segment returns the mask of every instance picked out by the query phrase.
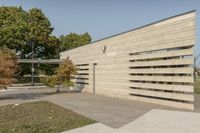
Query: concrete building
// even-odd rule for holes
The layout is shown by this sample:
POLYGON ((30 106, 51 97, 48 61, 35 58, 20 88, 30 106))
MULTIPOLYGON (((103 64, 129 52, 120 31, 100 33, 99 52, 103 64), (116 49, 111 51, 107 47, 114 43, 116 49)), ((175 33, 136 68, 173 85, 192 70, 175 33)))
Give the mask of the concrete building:
POLYGON ((194 110, 193 81, 193 64, 194 60, 193 55, 193 47, 195 44, 195 11, 191 11, 186 13, 185 13, 162 20, 122 33, 100 40, 94 42, 90 44, 70 50, 60 53, 62 59, 69 57, 76 65, 78 70, 78 74, 75 80, 76 86, 83 91, 93 93, 114 97, 122 98, 154 103, 169 106, 194 110))

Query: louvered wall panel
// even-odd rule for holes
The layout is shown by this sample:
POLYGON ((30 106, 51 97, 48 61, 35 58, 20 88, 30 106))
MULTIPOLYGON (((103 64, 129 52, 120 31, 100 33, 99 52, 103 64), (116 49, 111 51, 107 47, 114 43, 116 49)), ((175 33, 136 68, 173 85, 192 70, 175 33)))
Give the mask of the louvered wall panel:
POLYGON ((90 77, 89 70, 91 69, 88 63, 84 62, 86 63, 79 63, 81 62, 77 63, 76 64, 77 73, 74 79, 72 79, 72 80, 75 84, 74 88, 78 90, 82 90, 89 87, 89 81, 90 77))
POLYGON ((103 95, 122 98, 154 103, 163 105, 189 109, 194 109, 193 86, 193 47, 195 43, 195 11, 186 13, 160 21, 120 34, 98 41, 92 43, 92 44, 84 46, 67 51, 61 53, 61 58, 65 58, 69 56, 76 65, 78 74, 74 80, 76 82, 80 84, 83 90, 87 92, 93 92, 94 83, 93 68, 93 63, 98 63, 95 67, 95 83, 96 93, 103 95), (104 53, 103 51, 103 47, 107 47, 104 53))

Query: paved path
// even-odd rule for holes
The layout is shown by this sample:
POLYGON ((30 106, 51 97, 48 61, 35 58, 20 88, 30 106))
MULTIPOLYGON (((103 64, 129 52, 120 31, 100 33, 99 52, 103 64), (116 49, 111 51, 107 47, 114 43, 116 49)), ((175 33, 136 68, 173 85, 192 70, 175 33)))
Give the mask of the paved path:
POLYGON ((66 93, 68 94, 55 95, 44 97, 44 99, 51 102, 61 106, 65 108, 70 109, 89 118, 93 119, 106 125, 114 128, 118 128, 132 121, 153 109, 163 109, 178 110, 182 110, 180 109, 173 108, 161 106, 154 104, 152 104, 141 102, 130 100, 124 100, 116 98, 113 98, 96 95, 84 93, 66 93))
POLYGON ((96 124, 92 124, 87 126, 74 129, 67 131, 61 132, 64 133, 114 133, 118 130, 116 130, 110 127, 100 123, 94 123, 96 124))
MULTIPOLYGON (((173 108, 161 106, 154 104, 152 104, 141 102, 130 100, 124 100, 96 95, 84 93, 68 93, 54 94, 55 90, 56 89, 41 89, 29 90, 23 89, 25 90, 18 90, 6 92, 0 92, 0 106, 2 105, 20 103, 36 101, 42 100, 46 100, 61 106, 65 108, 70 109, 89 118, 93 119, 105 125, 109 126, 113 128, 119 128, 127 124, 153 109, 159 109, 176 110, 180 110, 180 109, 173 108)), ((196 107, 196 111, 200 112, 199 108, 200 106, 197 106, 196 107)), ((196 99, 197 103, 195 103, 199 105, 200 101, 197 101, 200 99, 196 99)))
MULTIPOLYGON (((5 105, 19 103, 23 103, 30 102, 39 101, 43 100, 44 97, 48 97, 50 95, 56 94, 56 89, 49 88, 37 89, 39 88, 35 89, 25 89, 27 88, 21 89, 17 89, 13 87, 13 89, 5 90, 0 90, 0 106, 5 105)), ((66 89, 61 89, 61 91, 65 93, 70 91, 66 89)))
POLYGON ((100 123, 94 124, 87 126, 81 128, 73 129, 72 130, 63 132, 64 133, 114 133, 162 133, 199 133, 200 129, 200 113, 185 112, 175 111, 163 110, 153 109, 153 110, 145 114, 137 119, 122 127, 117 129, 114 129, 101 124, 100 123))
POLYGON ((151 111, 132 122, 119 129, 119 133, 132 133, 134 130, 134 133, 199 133, 200 131, 200 113, 186 112, 163 110, 162 110, 155 109, 151 111))
POLYGON ((126 100, 124 100, 112 98, 96 95, 86 94, 88 93, 84 93, 82 94, 78 93, 76 94, 65 94, 58 96, 60 97, 56 96, 45 97, 45 100, 47 100, 51 102, 59 105, 68 109, 70 109, 89 118, 93 119, 104 124, 114 128, 118 128, 126 124, 135 119, 154 108, 158 107, 157 105, 145 103, 126 100))

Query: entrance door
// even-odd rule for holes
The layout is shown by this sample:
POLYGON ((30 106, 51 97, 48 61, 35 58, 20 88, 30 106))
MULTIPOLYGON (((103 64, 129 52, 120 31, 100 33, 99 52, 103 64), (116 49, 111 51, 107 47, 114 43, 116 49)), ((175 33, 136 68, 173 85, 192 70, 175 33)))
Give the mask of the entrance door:
POLYGON ((95 87, 96 77, 95 79, 96 73, 96 67, 97 63, 93 63, 93 94, 95 94, 95 91, 96 87, 95 89, 96 85, 95 87))

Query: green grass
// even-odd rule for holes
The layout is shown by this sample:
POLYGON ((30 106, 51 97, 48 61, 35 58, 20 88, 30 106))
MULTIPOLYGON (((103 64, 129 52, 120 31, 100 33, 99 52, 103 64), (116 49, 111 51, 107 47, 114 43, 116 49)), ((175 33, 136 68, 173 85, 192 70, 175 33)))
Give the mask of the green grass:
POLYGON ((200 94, 200 79, 197 79, 194 84, 194 92, 198 94, 200 94))
POLYGON ((45 101, 41 101, 39 102, 35 102, 22 104, 15 106, 17 105, 11 105, 1 106, 0 109, 0 133, 55 133, 75 128, 84 126, 90 124, 95 123, 95 121, 87 118, 69 110, 67 110, 61 107, 45 101))

